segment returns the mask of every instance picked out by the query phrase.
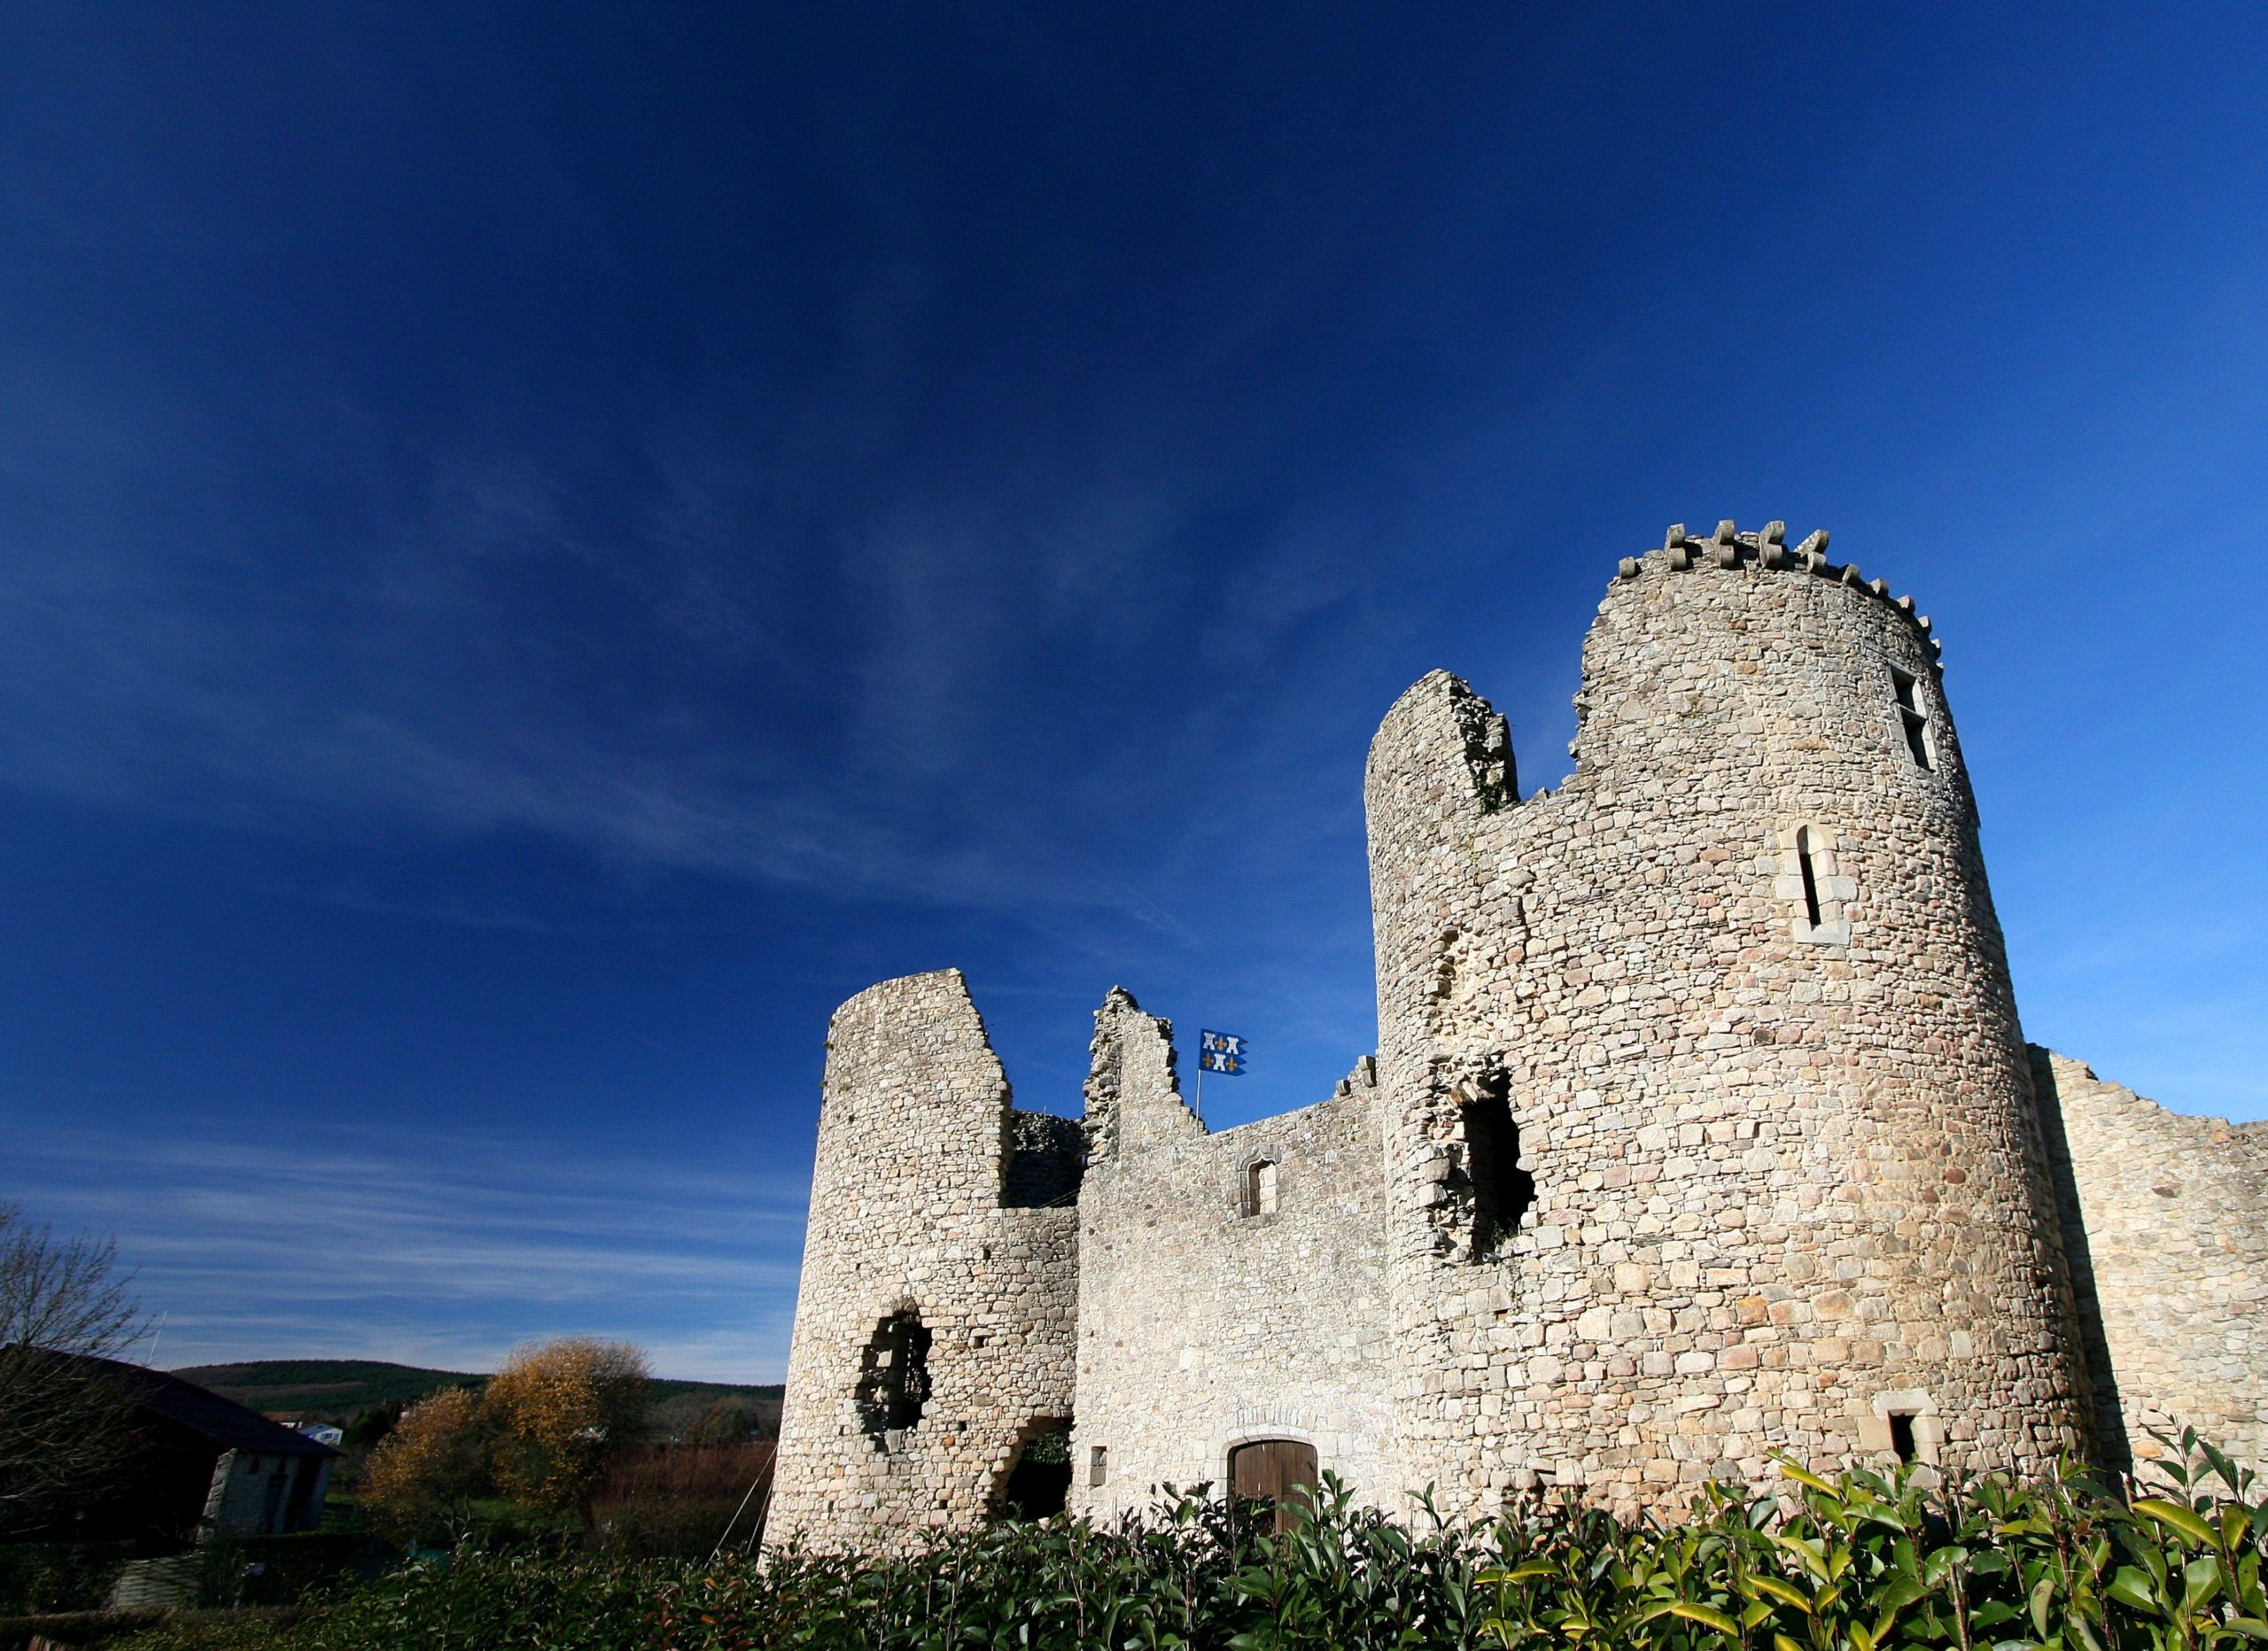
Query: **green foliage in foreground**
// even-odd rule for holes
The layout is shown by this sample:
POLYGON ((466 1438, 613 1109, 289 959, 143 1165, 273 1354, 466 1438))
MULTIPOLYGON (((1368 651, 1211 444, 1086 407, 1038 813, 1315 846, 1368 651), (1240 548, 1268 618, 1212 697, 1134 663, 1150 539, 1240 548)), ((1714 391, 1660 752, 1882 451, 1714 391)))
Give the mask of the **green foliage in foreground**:
POLYGON ((712 1564, 488 1557, 409 1569, 293 1623, 172 1629, 127 1641, 138 1651, 377 1651, 407 1647, 560 1651, 732 1651, 763 1646, 943 1651, 974 1647, 1651 1647, 1657 1651, 1909 1651, 1914 1648, 2167 1651, 2268 1643, 2262 1577, 2268 1505, 2226 1458, 2186 1437, 2193 1472, 2174 1469, 2127 1500, 2068 1473, 2022 1486, 1995 1477, 1934 1489, 1855 1469, 1830 1481, 1789 1466, 1785 1500, 1712 1486, 1685 1523, 1623 1524, 1596 1510, 1540 1502, 1485 1526, 1433 1521, 1415 1532, 1355 1508, 1332 1487, 1316 1516, 1281 1537, 1244 1526, 1218 1504, 1181 1499, 1152 1522, 1098 1529, 1059 1519, 941 1539, 915 1559, 882 1563, 788 1554, 762 1567, 744 1559, 712 1564))
POLYGON ((133 1544, 122 1541, 98 1543, 0 1543, 0 1617, 38 1611, 98 1608, 108 1598, 120 1569, 134 1556, 133 1544))

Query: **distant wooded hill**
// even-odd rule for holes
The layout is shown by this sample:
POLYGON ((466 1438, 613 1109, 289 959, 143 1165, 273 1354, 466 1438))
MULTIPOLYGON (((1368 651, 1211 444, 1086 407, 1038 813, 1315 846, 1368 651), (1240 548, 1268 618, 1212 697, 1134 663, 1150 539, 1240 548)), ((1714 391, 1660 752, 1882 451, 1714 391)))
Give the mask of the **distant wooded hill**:
MULTIPOLYGON (((480 1387, 490 1379, 487 1374, 437 1370, 374 1360, 272 1360, 183 1368, 175 1374, 262 1413, 287 1413, 346 1424, 362 1414, 383 1406, 408 1406, 450 1386, 480 1387)), ((777 1384, 736 1384, 656 1379, 650 1424, 659 1433, 680 1432, 719 1400, 736 1399, 754 1408, 766 1434, 776 1431, 783 1388, 777 1384)))

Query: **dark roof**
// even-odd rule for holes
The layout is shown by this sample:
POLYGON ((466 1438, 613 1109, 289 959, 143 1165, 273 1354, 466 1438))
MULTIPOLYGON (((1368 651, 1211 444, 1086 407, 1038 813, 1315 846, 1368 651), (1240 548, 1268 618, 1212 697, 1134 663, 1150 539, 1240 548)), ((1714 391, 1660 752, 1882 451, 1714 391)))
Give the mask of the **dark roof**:
POLYGON ((166 1372, 115 1360, 71 1354, 49 1354, 86 1368, 89 1374, 102 1373, 119 1384, 137 1408, 177 1424, 209 1440, 220 1449, 236 1449, 263 1455, 337 1456, 339 1452, 207 1389, 166 1372))

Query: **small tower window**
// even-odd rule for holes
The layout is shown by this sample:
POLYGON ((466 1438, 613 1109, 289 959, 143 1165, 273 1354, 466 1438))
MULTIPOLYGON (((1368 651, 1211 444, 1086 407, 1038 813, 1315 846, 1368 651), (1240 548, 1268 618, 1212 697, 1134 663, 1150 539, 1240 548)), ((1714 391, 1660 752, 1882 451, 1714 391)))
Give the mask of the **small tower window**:
POLYGON ((1815 852, 1810 828, 1806 826, 1798 829, 1796 844, 1807 921, 1815 929, 1823 920, 1815 852))
POLYGON ((1279 1184, 1279 1163, 1271 1159, 1260 1159, 1249 1165, 1247 1168, 1243 1213, 1248 1217, 1275 1213, 1278 1207, 1279 1184))
POLYGON ((1909 750, 1916 765, 1926 771, 1935 769, 1934 743, 1930 714, 1916 677, 1893 666, 1891 676, 1899 719, 1909 750))
POLYGON ((1873 1414, 1860 1421, 1860 1445, 1862 1451, 1891 1456, 1903 1466, 1937 1468, 1945 1438, 1945 1430, 1929 1394, 1922 1390, 1903 1390, 1876 1395, 1871 1407, 1873 1414))
POLYGON ((1091 1487, 1100 1487, 1107 1482, 1107 1446, 1094 1446, 1090 1448, 1087 1484, 1091 1487))
POLYGON ((1791 926, 1794 940, 1815 944, 1848 945, 1851 938, 1847 905, 1857 895, 1857 885, 1838 863, 1836 834, 1812 825, 1785 827, 1780 836, 1780 875, 1775 883, 1776 893, 1794 907, 1791 926))

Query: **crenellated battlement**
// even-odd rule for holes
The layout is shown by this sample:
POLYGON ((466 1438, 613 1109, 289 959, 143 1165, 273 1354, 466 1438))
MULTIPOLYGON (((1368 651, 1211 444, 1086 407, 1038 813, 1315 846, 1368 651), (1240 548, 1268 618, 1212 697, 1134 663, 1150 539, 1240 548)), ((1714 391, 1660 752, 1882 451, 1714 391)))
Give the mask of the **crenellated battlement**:
POLYGON ((1705 539, 1689 533, 1683 523, 1670 525, 1659 551, 1619 560, 1617 577, 1624 581, 1638 578, 1650 565, 1674 573, 1709 568, 1728 570, 1756 570, 1802 572, 1835 581, 1875 596, 1909 618, 1930 648, 1932 659, 1943 652, 1928 616, 1918 614, 1911 595, 1892 596, 1886 579, 1866 580, 1856 563, 1835 564, 1827 558, 1829 530, 1817 528, 1793 547, 1785 545, 1786 523, 1775 520, 1756 531, 1741 532, 1732 519, 1723 519, 1705 539))

